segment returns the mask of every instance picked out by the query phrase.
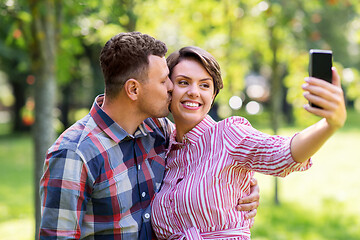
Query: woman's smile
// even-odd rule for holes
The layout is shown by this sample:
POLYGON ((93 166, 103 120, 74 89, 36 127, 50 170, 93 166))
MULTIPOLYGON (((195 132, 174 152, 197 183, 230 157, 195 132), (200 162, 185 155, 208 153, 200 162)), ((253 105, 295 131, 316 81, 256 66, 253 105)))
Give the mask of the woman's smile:
POLYGON ((202 104, 198 103, 199 102, 189 101, 185 101, 181 102, 184 108, 192 110, 196 110, 200 108, 202 104))
POLYGON ((204 67, 195 59, 183 59, 175 66, 171 75, 171 79, 174 85, 172 96, 171 111, 176 124, 177 130, 185 133, 203 120, 210 110, 214 97, 214 86, 213 79, 204 67))

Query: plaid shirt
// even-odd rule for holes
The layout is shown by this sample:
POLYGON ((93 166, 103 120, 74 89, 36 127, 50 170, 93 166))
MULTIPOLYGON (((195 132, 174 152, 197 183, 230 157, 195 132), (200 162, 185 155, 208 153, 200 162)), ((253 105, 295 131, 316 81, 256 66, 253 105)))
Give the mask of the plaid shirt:
POLYGON ((104 96, 97 96, 89 114, 64 132, 49 149, 46 158, 44 168, 44 174, 40 182, 40 188, 42 208, 42 216, 40 228, 40 239, 152 239, 152 233, 150 221, 150 203, 162 182, 165 166, 165 153, 173 126, 167 118, 155 119, 146 119, 139 127, 132 137, 110 118, 101 108, 104 96))

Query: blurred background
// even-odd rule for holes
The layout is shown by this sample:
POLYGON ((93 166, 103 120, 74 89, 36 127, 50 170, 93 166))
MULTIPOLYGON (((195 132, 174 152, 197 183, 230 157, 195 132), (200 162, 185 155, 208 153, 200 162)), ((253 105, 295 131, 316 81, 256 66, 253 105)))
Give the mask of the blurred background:
POLYGON ((356 148, 360 146, 360 2, 356 0, 316 0, 312 1, 290 0, 180 0, 77 0, 47 0, 0 0, 0 239, 34 239, 39 216, 38 181, 41 175, 45 152, 61 132, 87 113, 96 95, 103 92, 104 85, 98 59, 101 48, 112 36, 120 32, 139 31, 151 35, 167 44, 169 53, 184 46, 195 45, 205 49, 214 55, 221 65, 225 88, 220 93, 210 114, 217 120, 233 115, 245 116, 255 127, 271 134, 290 135, 319 120, 301 108, 306 102, 302 95, 301 85, 308 74, 309 49, 329 49, 333 50, 334 64, 341 76, 348 112, 348 119, 344 128, 336 134, 313 158, 314 165, 308 172, 292 174, 284 180, 256 174, 260 187, 261 199, 251 239, 360 239, 360 155, 356 148))

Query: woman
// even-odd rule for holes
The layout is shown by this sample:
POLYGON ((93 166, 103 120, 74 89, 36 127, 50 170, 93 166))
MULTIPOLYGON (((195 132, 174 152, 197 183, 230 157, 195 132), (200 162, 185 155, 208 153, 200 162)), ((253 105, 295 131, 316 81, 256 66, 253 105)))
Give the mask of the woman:
POLYGON ((317 123, 290 138, 278 136, 271 136, 260 132, 252 127, 246 119, 239 117, 231 117, 220 122, 215 122, 208 114, 216 96, 223 85, 219 66, 215 59, 207 52, 197 47, 185 47, 171 54, 167 60, 170 72, 170 77, 174 85, 170 107, 174 118, 176 129, 171 137, 168 155, 166 173, 161 191, 155 197, 152 207, 152 219, 153 227, 159 239, 250 239, 249 220, 245 220, 244 213, 236 211, 235 206, 236 200, 249 193, 249 181, 254 171, 283 177, 294 171, 304 171, 311 166, 310 158, 333 133, 345 123, 346 115, 343 95, 340 85, 340 80, 335 68, 333 72, 333 86, 321 80, 308 78, 303 88, 306 92, 304 97, 324 109, 316 109, 309 106, 304 107, 308 111, 324 118, 317 123))

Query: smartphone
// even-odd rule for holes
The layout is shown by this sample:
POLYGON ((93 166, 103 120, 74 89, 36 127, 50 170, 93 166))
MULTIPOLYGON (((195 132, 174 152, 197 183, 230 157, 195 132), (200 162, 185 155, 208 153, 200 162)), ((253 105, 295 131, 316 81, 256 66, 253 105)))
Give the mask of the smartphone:
MULTIPOLYGON (((332 83, 332 52, 331 50, 327 50, 311 49, 309 52, 310 59, 309 60, 309 76, 312 77, 318 78, 326 81, 332 83)), ((316 105, 311 103, 309 104, 314 107, 320 107, 316 105)))

